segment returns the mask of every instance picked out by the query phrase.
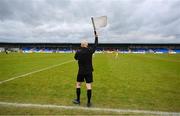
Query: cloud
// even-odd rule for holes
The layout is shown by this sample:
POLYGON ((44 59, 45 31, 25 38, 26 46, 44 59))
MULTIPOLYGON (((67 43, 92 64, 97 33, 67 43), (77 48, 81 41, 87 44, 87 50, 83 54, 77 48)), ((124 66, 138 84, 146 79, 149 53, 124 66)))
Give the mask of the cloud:
POLYGON ((113 35, 109 38, 113 39, 110 41, 114 41, 113 40, 117 42, 118 42, 118 39, 121 38, 121 42, 123 43, 149 43, 147 42, 154 43, 167 43, 165 42, 170 41, 170 43, 173 43, 175 41, 176 37, 176 36, 171 35, 155 34, 144 33, 135 31, 133 32, 131 32, 127 34, 113 35), (143 42, 142 41, 143 39, 143 42))
POLYGON ((93 42, 93 29, 91 23, 90 17, 94 16, 98 16, 107 15, 108 19, 108 26, 104 29, 98 31, 100 36, 100 42, 111 43, 117 43, 121 42, 132 43, 180 43, 180 13, 179 0, 113 0, 109 1, 105 0, 99 0, 98 2, 95 0, 29 0, 0 0, 0 42, 68 42, 72 43, 80 42, 85 36, 91 42, 93 42))

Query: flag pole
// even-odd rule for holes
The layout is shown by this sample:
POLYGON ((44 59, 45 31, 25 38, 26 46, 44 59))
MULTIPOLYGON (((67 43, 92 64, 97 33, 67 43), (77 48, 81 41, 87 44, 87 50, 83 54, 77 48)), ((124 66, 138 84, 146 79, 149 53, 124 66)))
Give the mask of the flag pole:
POLYGON ((96 37, 97 32, 96 34, 96 29, 93 17, 91 17, 92 22, 94 30, 94 33, 96 37))

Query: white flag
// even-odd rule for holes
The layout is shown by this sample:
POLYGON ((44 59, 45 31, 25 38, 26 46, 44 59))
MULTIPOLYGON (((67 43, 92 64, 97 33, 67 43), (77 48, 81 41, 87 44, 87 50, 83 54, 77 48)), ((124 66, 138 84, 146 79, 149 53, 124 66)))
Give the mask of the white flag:
POLYGON ((107 24, 107 16, 103 16, 99 17, 95 17, 93 18, 94 20, 95 28, 97 29, 103 27, 105 27, 107 24))

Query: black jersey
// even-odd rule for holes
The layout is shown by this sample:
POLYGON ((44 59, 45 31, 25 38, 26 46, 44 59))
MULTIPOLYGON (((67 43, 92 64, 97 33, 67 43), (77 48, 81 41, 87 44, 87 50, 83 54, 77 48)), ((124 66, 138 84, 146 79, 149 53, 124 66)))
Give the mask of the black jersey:
POLYGON ((93 47, 89 48, 84 48, 84 47, 77 51, 74 57, 77 61, 78 59, 78 63, 79 69, 78 74, 87 74, 93 72, 92 57, 92 56, 96 49, 98 42, 98 37, 95 37, 95 43, 93 47))

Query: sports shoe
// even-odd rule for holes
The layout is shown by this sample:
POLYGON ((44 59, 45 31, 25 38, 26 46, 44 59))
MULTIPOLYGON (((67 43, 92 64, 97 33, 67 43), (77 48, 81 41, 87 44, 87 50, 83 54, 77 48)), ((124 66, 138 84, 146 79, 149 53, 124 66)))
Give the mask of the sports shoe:
POLYGON ((79 103, 81 102, 76 99, 75 98, 72 102, 75 104, 81 104, 79 103))
POLYGON ((87 107, 91 107, 93 105, 91 103, 87 103, 87 107))

